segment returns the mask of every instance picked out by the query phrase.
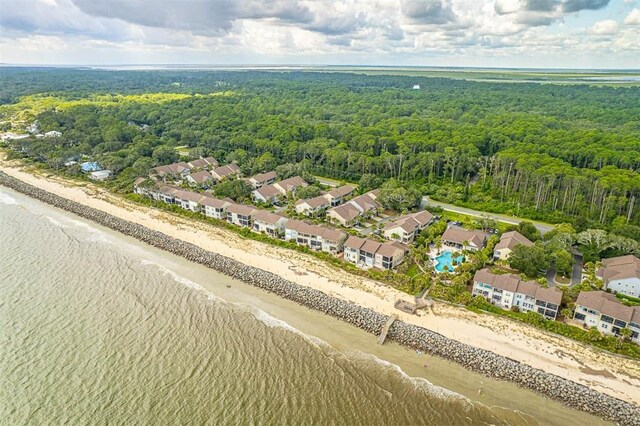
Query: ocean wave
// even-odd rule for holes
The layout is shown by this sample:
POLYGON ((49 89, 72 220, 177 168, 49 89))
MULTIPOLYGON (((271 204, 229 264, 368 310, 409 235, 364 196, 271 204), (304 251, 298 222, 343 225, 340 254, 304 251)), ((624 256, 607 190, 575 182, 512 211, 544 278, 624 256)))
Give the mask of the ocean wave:
POLYGON ((409 375, 399 366, 395 364, 368 353, 357 351, 344 352, 346 356, 356 361, 362 361, 373 364, 380 368, 387 369, 394 373, 398 374, 405 381, 412 384, 418 389, 423 391, 434 397, 447 400, 457 400, 473 405, 473 401, 467 397, 463 395, 443 387, 435 385, 425 378, 419 377, 414 377, 409 375))
POLYGON ((330 347, 329 343, 315 336, 309 335, 294 327, 288 323, 271 315, 255 306, 244 303, 235 303, 235 305, 246 309, 254 318, 271 328, 279 328, 296 334, 304 338, 311 343, 317 346, 330 347))
POLYGON ((0 192, 0 204, 11 205, 20 205, 20 203, 14 198, 7 194, 3 192, 0 192))
POLYGON ((44 216, 50 223, 57 227, 62 228, 68 228, 68 226, 64 224, 55 218, 50 216, 44 216))
POLYGON ((228 302, 220 297, 214 294, 210 291, 199 284, 182 276, 178 274, 174 271, 158 263, 148 259, 141 259, 140 264, 144 266, 152 266, 157 268, 163 275, 171 277, 174 281, 180 284, 190 288, 206 294, 209 301, 218 302, 228 302))

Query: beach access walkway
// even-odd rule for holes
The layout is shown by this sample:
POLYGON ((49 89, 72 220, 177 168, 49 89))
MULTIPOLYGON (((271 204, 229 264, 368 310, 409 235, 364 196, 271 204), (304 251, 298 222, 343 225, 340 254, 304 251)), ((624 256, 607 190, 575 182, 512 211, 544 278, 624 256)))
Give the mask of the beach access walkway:
POLYGON ((378 339, 378 344, 383 345, 385 341, 390 328, 397 318, 397 315, 393 314, 389 317, 389 318, 385 324, 382 329, 382 331, 378 339))

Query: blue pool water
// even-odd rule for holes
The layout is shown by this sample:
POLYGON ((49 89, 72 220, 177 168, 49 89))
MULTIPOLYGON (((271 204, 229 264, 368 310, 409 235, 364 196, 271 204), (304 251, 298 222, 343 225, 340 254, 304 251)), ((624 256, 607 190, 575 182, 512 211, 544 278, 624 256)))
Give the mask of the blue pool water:
MULTIPOLYGON (((447 266, 449 271, 453 271, 454 268, 452 264, 453 258, 453 253, 450 251, 444 251, 434 259, 436 260, 435 269, 438 272, 444 272, 444 267, 447 266)), ((464 256, 460 255, 455 259, 458 265, 459 264, 464 261, 464 256)))

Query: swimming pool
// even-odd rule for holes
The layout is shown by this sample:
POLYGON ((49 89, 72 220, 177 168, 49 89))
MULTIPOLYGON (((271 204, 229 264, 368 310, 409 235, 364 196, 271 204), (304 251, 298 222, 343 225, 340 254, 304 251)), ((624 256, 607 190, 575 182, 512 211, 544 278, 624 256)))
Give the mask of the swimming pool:
MULTIPOLYGON (((435 267, 436 272, 445 272, 445 265, 448 269, 448 271, 453 271, 454 267, 452 264, 453 262, 453 253, 450 251, 445 251, 438 255, 435 259, 436 262, 435 267)), ((459 264, 464 261, 464 256, 460 255, 455 258, 455 261, 459 264)))

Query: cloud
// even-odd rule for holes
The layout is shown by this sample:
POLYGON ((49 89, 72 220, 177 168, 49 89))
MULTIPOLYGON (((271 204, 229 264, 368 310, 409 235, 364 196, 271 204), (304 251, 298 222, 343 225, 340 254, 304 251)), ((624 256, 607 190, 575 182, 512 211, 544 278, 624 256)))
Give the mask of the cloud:
POLYGON ((242 19, 270 19, 295 23, 309 23, 312 19, 309 9, 296 0, 282 2, 275 0, 260 1, 256 0, 241 1, 227 0, 183 0, 165 1, 158 3, 145 0, 114 0, 106 1, 84 0, 72 0, 77 7, 88 14, 97 17, 117 19, 134 24, 152 27, 184 30, 188 30, 194 33, 208 35, 219 35, 231 30, 234 21, 242 19))
POLYGON ((598 35, 611 35, 616 33, 618 29, 618 25, 616 21, 612 20, 602 20, 604 21, 599 21, 594 24, 591 28, 591 32, 598 35))
POLYGON ((456 16, 453 11, 450 4, 442 0, 401 0, 401 10, 404 16, 417 23, 430 25, 451 23, 456 21, 456 16))
POLYGON ((634 8, 626 17, 624 20, 624 24, 629 25, 640 25, 640 9, 636 8, 634 8))
POLYGON ((567 0, 563 2, 562 7, 563 12, 567 13, 571 13, 578 12, 584 10, 597 10, 601 9, 605 7, 609 4, 610 0, 567 0))
POLYGON ((430 64, 440 60, 462 65, 474 58, 479 65, 518 64, 519 58, 556 55, 557 57, 619 54, 631 57, 640 50, 636 27, 640 13, 634 9, 625 20, 625 26, 610 22, 611 8, 599 10, 609 4, 607 0, 265 0, 1 0, 0 39, 3 61, 8 62, 25 56, 20 62, 67 61, 90 63, 117 61, 126 62, 174 62, 279 63, 398 63, 430 64), (597 23, 585 29, 583 17, 597 23), (580 13, 581 19, 564 19, 580 13))

